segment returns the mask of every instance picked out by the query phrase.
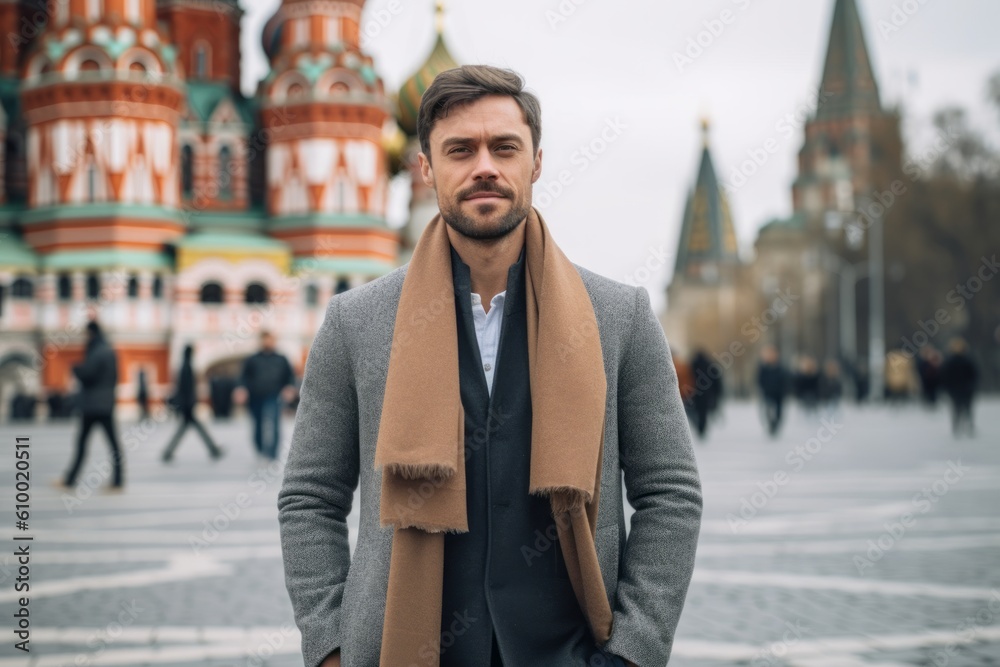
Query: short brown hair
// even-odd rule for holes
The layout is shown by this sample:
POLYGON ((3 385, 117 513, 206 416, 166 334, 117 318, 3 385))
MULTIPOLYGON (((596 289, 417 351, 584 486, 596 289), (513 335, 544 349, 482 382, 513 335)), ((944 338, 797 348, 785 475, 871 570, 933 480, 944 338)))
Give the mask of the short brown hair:
POLYGON ((500 95, 512 97, 522 110, 526 124, 530 127, 534 154, 538 151, 541 138, 541 111, 539 99, 532 93, 525 90, 523 78, 512 70, 483 65, 467 65, 445 71, 437 75, 433 82, 423 94, 418 112, 417 129, 421 151, 430 159, 430 134, 437 120, 447 116, 453 107, 472 102, 487 95, 500 95))

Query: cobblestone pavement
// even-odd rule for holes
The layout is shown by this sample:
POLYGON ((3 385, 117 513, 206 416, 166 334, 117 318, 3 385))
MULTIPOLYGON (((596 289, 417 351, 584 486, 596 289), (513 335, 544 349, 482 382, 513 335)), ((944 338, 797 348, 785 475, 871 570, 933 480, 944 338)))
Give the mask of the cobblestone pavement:
MULTIPOLYGON (((943 410, 845 407, 838 416, 808 416, 793 410, 779 439, 765 438, 753 404, 730 403, 698 450, 707 501, 696 572, 676 640, 671 666, 692 667, 735 665, 798 667, 1000 666, 1000 399, 978 404, 979 438, 952 440, 943 410)), ((0 667, 125 666, 302 667, 299 642, 283 580, 275 507, 283 466, 258 461, 250 449, 248 423, 240 420, 210 426, 228 454, 214 463, 194 434, 189 433, 170 466, 157 458, 175 423, 120 424, 127 447, 126 493, 108 496, 99 490, 108 480, 107 451, 102 434, 93 435, 86 471, 74 496, 48 486, 67 466, 76 424, 0 427, 0 506, 10 519, 7 540, 14 532, 13 443, 16 435, 31 435, 31 521, 31 534, 30 656, 15 650, 11 631, 16 603, 13 546, 0 555, 0 614, 5 620, 0 667)), ((285 452, 292 427, 284 424, 285 452)))

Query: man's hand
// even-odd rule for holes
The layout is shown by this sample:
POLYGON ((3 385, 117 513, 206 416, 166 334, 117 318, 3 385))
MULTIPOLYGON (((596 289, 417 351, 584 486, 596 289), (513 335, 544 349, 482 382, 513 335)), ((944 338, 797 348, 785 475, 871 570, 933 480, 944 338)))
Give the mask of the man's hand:
POLYGON ((296 397, 297 391, 295 387, 291 386, 285 386, 282 391, 282 398, 286 403, 290 402, 296 397))
POLYGON ((233 399, 235 403, 241 405, 245 403, 247 399, 248 393, 245 387, 236 387, 233 392, 233 399))
POLYGON ((321 663, 320 667, 340 667, 341 663, 340 657, 340 653, 339 649, 330 655, 321 663))

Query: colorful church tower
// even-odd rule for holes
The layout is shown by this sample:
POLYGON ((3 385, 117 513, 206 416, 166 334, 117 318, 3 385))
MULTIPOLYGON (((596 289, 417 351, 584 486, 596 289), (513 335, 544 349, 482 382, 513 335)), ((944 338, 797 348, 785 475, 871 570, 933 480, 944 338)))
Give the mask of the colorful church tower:
POLYGON ((360 51, 360 24, 364 1, 318 2, 310 0, 285 0, 264 29, 263 46, 272 68, 259 87, 261 123, 268 136, 266 167, 268 233, 291 246, 296 268, 335 277, 339 291, 395 269, 399 250, 398 234, 386 225, 389 168, 383 139, 394 124, 382 82, 374 69, 371 57, 360 51))
MULTIPOLYGON (((21 66, 21 112, 26 130, 26 210, 20 218, 24 241, 38 254, 41 272, 35 295, 43 332, 78 330, 90 311, 100 308, 102 322, 116 337, 116 344, 126 369, 138 358, 166 370, 162 334, 167 312, 151 303, 157 272, 170 268, 162 247, 186 232, 180 205, 177 130, 184 101, 183 78, 177 67, 176 52, 157 28, 155 0, 82 0, 54 3, 48 23, 21 66)), ((69 366, 81 352, 73 346, 60 347, 44 366, 44 384, 53 388, 65 385, 69 366)))

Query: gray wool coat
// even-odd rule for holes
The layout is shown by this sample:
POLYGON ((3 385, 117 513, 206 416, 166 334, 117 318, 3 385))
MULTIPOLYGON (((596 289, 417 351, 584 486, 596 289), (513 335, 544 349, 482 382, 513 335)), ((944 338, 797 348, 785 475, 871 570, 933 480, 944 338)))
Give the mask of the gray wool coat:
MULTIPOLYGON (((278 499, 280 532, 286 583, 301 636, 305 667, 317 667, 329 653, 340 647, 343 667, 376 667, 379 663, 393 528, 379 526, 381 475, 373 464, 398 302, 408 264, 378 279, 333 297, 307 359, 291 446, 278 499), (349 550, 347 519, 357 484, 360 488, 360 525, 353 560, 349 550)), ((607 380, 606 429, 596 546, 607 595, 613 611, 613 632, 604 649, 644 667, 663 667, 667 663, 693 569, 702 509, 701 489, 689 429, 666 339, 644 289, 622 284, 577 266, 596 312, 607 380), (626 537, 621 488, 623 472, 627 499, 635 511, 626 537)), ((426 318, 440 312, 442 295, 429 294, 426 318)))

